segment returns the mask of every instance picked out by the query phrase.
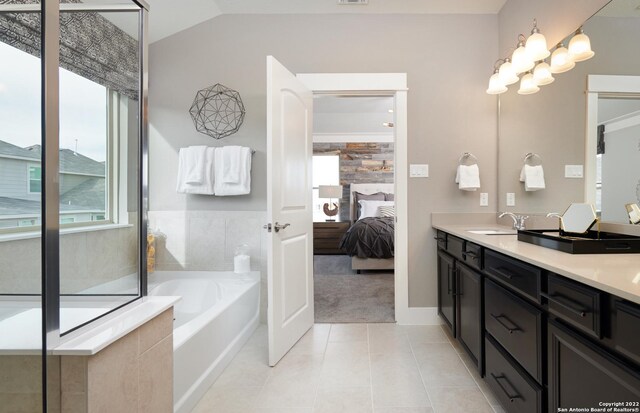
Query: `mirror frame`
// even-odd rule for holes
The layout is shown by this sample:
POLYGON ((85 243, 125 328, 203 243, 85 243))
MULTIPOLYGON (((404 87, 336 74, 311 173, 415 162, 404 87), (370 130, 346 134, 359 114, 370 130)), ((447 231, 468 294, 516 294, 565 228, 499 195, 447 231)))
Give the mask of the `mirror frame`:
POLYGON ((584 189, 585 202, 595 205, 596 193, 596 166, 597 144, 598 108, 598 102, 600 97, 625 97, 636 96, 640 97, 640 76, 624 75, 587 75, 586 124, 585 163, 584 189))

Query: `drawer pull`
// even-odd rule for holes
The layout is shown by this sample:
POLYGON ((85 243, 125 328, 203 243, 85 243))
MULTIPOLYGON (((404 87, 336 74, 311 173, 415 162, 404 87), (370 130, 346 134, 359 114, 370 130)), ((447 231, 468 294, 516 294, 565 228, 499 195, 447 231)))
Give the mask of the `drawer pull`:
POLYGON ((467 255, 468 256, 472 259, 476 260, 479 258, 478 254, 472 251, 464 251, 463 250, 462 255, 466 260, 467 255))
POLYGON ((564 308, 574 314, 580 317, 584 318, 589 311, 586 309, 573 307, 575 306, 571 305, 576 303, 572 300, 559 294, 551 294, 551 295, 541 292, 540 291, 540 295, 545 298, 550 302, 554 303, 564 308))
POLYGON ((432 237, 436 240, 440 242, 441 240, 441 242, 445 242, 446 240, 446 238, 439 237, 435 236, 437 237, 432 237))
POLYGON ((503 327, 507 330, 508 330, 510 335, 517 331, 522 331, 519 327, 506 316, 502 314, 498 315, 495 315, 491 313, 491 317, 503 327), (502 321, 501 322, 501 318, 503 318, 509 322, 513 327, 510 327, 502 321))
POLYGON ((497 376, 493 373, 491 373, 492 378, 494 379, 497 384, 507 397, 512 404, 516 399, 522 399, 524 400, 522 396, 517 393, 513 395, 511 395, 501 383, 500 381, 501 379, 505 381, 509 386, 510 387, 515 390, 514 386, 508 381, 507 377, 503 375, 497 376))
POLYGON ((510 280, 515 277, 517 277, 517 274, 510 272, 512 271, 507 270, 503 267, 499 267, 497 268, 492 268, 491 270, 497 274, 501 276, 510 280))

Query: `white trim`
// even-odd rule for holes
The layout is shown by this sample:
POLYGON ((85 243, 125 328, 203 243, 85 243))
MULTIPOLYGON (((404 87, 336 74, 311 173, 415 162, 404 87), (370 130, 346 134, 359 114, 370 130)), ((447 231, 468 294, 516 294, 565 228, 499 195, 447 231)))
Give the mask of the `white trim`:
POLYGON ((334 93, 347 94, 352 93, 356 95, 374 91, 382 95, 395 97, 394 118, 394 126, 395 137, 394 141, 395 169, 394 181, 395 185, 396 228, 395 233, 395 316, 398 324, 418 324, 420 320, 424 322, 433 321, 431 316, 425 314, 432 314, 431 309, 422 315, 419 309, 409 308, 408 257, 408 155, 407 102, 407 73, 366 73, 326 74, 298 74, 297 77, 311 90, 315 93, 334 93))
POLYGON ((636 112, 634 113, 619 117, 603 123, 602 124, 606 125, 605 131, 605 135, 614 132, 628 128, 636 126, 640 124, 640 112, 636 112))
POLYGON ((385 133, 313 133, 313 143, 333 143, 356 142, 375 142, 394 143, 394 136, 392 132, 391 134, 385 133))
POLYGON ((619 94, 619 95, 640 94, 640 76, 595 75, 589 75, 587 76, 586 123, 585 164, 584 192, 585 194, 585 202, 595 204, 596 192, 596 159, 597 149, 598 103, 599 95, 601 94, 609 96, 619 94))

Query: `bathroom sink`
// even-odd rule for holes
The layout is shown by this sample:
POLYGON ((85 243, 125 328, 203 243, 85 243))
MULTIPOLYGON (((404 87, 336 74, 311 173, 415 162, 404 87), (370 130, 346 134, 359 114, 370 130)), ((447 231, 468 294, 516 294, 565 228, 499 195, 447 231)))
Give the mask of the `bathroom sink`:
POLYGON ((477 230, 468 230, 467 232, 480 235, 516 235, 518 231, 514 230, 506 230, 484 229, 479 229, 477 230))

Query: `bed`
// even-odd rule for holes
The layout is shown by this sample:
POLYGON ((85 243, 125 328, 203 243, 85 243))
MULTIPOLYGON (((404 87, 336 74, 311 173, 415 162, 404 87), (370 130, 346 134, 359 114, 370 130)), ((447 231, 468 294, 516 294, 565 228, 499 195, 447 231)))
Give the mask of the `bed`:
POLYGON ((374 183, 370 184, 350 184, 350 214, 351 226, 341 241, 340 248, 352 257, 352 270, 359 272, 363 270, 394 270, 394 235, 395 217, 370 217, 359 219, 359 212, 356 193, 370 195, 382 193, 386 194, 385 199, 393 198, 394 190, 394 184, 374 183))

